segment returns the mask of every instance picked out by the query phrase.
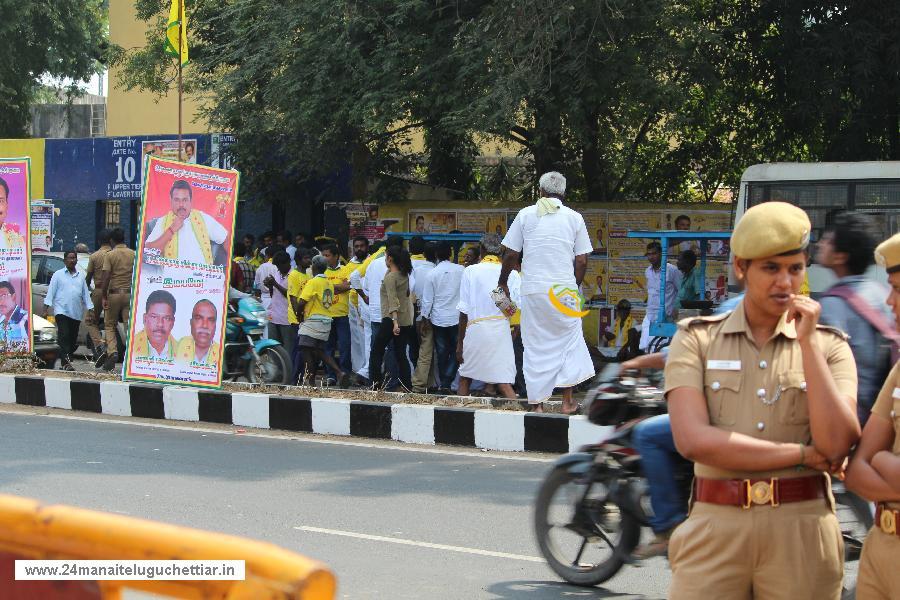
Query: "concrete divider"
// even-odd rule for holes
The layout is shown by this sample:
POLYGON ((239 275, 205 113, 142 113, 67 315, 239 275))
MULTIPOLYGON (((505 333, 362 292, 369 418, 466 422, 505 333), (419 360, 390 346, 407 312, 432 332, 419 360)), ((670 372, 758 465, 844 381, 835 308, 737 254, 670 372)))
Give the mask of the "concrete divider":
POLYGON ((391 439, 402 442, 429 445, 442 444, 474 447, 490 450, 560 453, 575 450, 582 445, 599 441, 609 435, 613 428, 594 426, 582 416, 569 417, 556 414, 379 402, 326 398, 308 398, 247 392, 209 391, 177 386, 0 374, 0 402, 76 410, 120 416, 217 423, 258 428, 366 438, 391 439))

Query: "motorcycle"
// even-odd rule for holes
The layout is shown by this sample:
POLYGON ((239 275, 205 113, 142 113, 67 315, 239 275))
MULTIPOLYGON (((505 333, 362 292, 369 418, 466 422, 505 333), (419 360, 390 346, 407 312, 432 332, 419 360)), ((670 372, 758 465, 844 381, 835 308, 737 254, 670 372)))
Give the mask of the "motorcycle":
POLYGON ((253 298, 243 298, 238 301, 236 308, 229 304, 226 325, 226 334, 224 350, 224 376, 234 381, 243 376, 251 383, 288 385, 292 383, 293 369, 292 359, 282 345, 277 340, 261 338, 268 321, 267 312, 260 302, 253 298))
MULTIPOLYGON (((639 543, 644 528, 649 528, 649 517, 652 513, 649 497, 649 486, 641 471, 641 459, 631 441, 636 425, 647 418, 668 412, 661 386, 661 373, 644 376, 619 375, 619 365, 611 365, 600 374, 601 384, 593 390, 584 403, 585 413, 593 424, 615 427, 613 433, 605 441, 584 446, 558 459, 539 489, 534 512, 534 526, 540 551, 553 571, 567 582, 581 586, 594 586, 610 579, 626 564, 636 561, 630 556, 639 543)), ((846 490, 840 481, 833 480, 832 487, 845 547, 845 570, 843 600, 855 598, 856 572, 864 538, 874 520, 871 506, 864 500, 846 490)), ((675 478, 684 504, 688 504, 693 476, 693 463, 678 456, 675 478)))

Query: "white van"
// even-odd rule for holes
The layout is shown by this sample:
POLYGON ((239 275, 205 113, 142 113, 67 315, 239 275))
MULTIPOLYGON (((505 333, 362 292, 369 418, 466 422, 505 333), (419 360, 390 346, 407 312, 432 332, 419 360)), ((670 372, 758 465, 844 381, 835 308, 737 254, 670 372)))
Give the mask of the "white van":
MULTIPOLYGON (((742 174, 734 221, 735 226, 749 207, 768 201, 783 201, 799 206, 807 212, 812 223, 811 244, 811 258, 815 255, 814 245, 835 212, 850 210, 875 214, 882 240, 900 231, 900 161, 867 162, 795 163, 770 163, 751 166, 742 174)), ((836 280, 830 270, 812 264, 809 269, 809 282, 811 294, 815 296, 829 287, 836 280)), ((886 281, 886 275, 882 269, 874 269, 871 276, 886 281)))

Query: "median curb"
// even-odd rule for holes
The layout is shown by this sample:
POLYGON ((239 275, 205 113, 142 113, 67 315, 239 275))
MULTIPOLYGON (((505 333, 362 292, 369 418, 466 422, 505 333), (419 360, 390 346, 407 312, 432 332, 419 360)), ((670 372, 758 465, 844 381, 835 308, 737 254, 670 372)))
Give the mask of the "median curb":
POLYGON ((218 391, 166 385, 15 375, 0 375, 0 403, 54 408, 122 416, 212 423, 287 431, 378 439, 386 439, 415 444, 464 446, 491 450, 556 453, 572 452, 583 445, 597 442, 608 435, 612 428, 593 425, 584 417, 497 410, 308 397, 281 396, 270 394, 218 391))

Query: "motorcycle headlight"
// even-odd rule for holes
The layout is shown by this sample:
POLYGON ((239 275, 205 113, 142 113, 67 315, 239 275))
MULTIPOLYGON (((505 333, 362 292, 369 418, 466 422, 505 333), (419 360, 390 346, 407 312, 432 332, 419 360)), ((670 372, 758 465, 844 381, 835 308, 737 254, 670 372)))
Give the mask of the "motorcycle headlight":
POLYGON ((57 337, 57 329, 54 327, 46 327, 40 330, 39 337, 40 342, 52 342, 56 341, 57 337))

